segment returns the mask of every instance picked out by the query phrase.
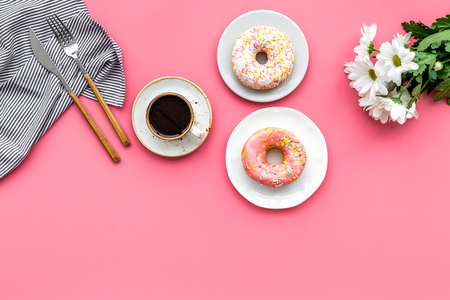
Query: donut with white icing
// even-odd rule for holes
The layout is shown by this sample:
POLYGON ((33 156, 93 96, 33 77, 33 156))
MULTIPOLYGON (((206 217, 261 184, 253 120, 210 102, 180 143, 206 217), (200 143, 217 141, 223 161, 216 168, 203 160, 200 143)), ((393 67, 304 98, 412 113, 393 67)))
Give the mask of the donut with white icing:
POLYGON ((249 177, 263 185, 273 187, 278 187, 290 184, 297 180, 302 173, 305 167, 307 159, 306 152, 304 147, 292 132, 278 127, 269 127, 260 130, 251 135, 245 143, 242 150, 241 155, 242 163, 245 170, 249 177), (270 165, 266 160, 266 154, 271 148, 276 148, 282 151, 284 155, 282 163, 278 165, 270 165))
POLYGON ((232 67, 235 74, 241 83, 250 88, 261 90, 270 89, 276 87, 287 79, 293 68, 294 64, 294 49, 292 44, 286 35, 282 32, 274 27, 258 26, 249 29, 239 36, 234 45, 232 52, 232 67), (256 55, 261 52, 267 53, 267 62, 261 65, 256 59, 256 55))

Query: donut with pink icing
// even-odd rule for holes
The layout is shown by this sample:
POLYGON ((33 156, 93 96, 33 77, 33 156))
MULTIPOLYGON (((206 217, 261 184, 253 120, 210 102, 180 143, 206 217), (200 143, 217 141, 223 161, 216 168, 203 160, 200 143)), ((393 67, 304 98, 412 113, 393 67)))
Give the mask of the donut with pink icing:
POLYGON ((276 87, 287 79, 293 68, 294 64, 294 49, 292 44, 286 35, 276 28, 264 26, 257 26, 249 29, 239 36, 234 45, 232 52, 232 68, 239 81, 249 88, 261 90, 270 89, 276 87), (267 53, 267 62, 261 65, 256 59, 256 55, 261 52, 267 53))
POLYGON ((256 132, 248 138, 243 147, 241 155, 243 166, 249 177, 263 185, 273 187, 278 187, 292 183, 298 179, 302 173, 305 167, 307 158, 304 147, 292 132, 278 127, 267 127, 256 132), (282 163, 278 165, 270 165, 266 160, 266 154, 271 148, 276 148, 282 151, 284 155, 282 163))

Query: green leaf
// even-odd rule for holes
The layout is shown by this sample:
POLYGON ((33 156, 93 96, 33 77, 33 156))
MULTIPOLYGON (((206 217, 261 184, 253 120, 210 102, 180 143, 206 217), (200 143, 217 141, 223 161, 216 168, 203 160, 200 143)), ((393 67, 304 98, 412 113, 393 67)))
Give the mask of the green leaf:
POLYGON ((432 44, 431 45, 431 49, 437 49, 441 46, 442 42, 443 41, 438 41, 432 44))
POLYGON ((445 64, 442 70, 438 71, 438 79, 448 79, 446 78, 450 77, 450 64, 445 64))
POLYGON ((421 41, 417 49, 419 51, 424 51, 431 45, 435 43, 445 41, 449 41, 450 39, 450 29, 448 30, 442 31, 428 36, 421 41))
POLYGON ((450 42, 446 42, 448 43, 445 43, 445 50, 446 52, 450 52, 450 42))
POLYGON ((446 17, 438 18, 432 25, 433 28, 436 28, 441 31, 450 29, 450 15, 446 15, 446 17))
POLYGON ((417 39, 419 40, 416 40, 410 48, 411 49, 417 49, 417 48, 421 41, 421 39, 417 39))
POLYGON ((438 101, 446 97, 450 106, 450 13, 444 17, 438 18, 430 27, 420 22, 411 21, 402 23, 403 29, 407 32, 411 32, 412 37, 415 38, 415 43, 409 48, 416 54, 413 61, 419 65, 418 70, 413 70, 402 74, 402 80, 408 81, 408 90, 412 98, 411 102, 418 102, 423 91, 429 94, 436 90, 437 92, 433 101, 438 101), (437 72, 434 68, 437 60, 444 63, 443 68, 437 72))
POLYGON ((415 56, 413 60, 413 61, 419 65, 418 69, 413 71, 413 75, 416 76, 423 73, 427 68, 427 64, 430 67, 435 65, 436 59, 437 54, 432 53, 420 52, 415 52, 415 56))
POLYGON ((442 70, 441 70, 437 72, 438 74, 438 79, 442 79, 444 80, 450 77, 450 64, 445 64, 442 70))
POLYGON ((413 88, 412 95, 415 99, 416 98, 420 99, 421 89, 422 88, 422 84, 417 85, 414 89, 413 88))
POLYGON ((435 29, 431 28, 420 22, 417 23, 413 21, 408 22, 405 22, 401 24, 405 32, 411 32, 413 37, 417 39, 423 39, 433 34, 439 32, 435 29))
POLYGON ((422 83, 423 80, 422 75, 418 75, 420 76, 417 76, 415 80, 419 83, 422 83))
POLYGON ((437 76, 437 72, 434 70, 430 70, 429 74, 430 78, 432 81, 436 81, 438 77, 437 76))
POLYGON ((444 98, 450 99, 450 78, 439 83, 437 87, 435 89, 439 91, 435 96, 434 99, 434 101, 438 101, 444 98))
POLYGON ((420 96, 422 87, 422 83, 421 82, 416 86, 415 86, 411 94, 412 98, 410 103, 415 102, 417 102, 417 100, 420 100, 420 96))

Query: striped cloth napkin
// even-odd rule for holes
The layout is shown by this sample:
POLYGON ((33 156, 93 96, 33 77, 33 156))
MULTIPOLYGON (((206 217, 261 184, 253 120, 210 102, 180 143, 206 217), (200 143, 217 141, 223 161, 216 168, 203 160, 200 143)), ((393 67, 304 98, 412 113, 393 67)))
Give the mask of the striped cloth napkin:
POLYGON ((29 28, 31 27, 75 93, 92 99, 96 99, 73 59, 65 54, 53 34, 45 19, 56 13, 71 31, 80 46, 79 58, 108 104, 121 107, 124 101, 125 89, 121 49, 102 27, 89 16, 85 3, 81 0, 0 0, 0 179, 20 164, 32 148, 55 121, 71 104, 72 100, 55 75, 46 70, 33 55, 29 38, 29 28))

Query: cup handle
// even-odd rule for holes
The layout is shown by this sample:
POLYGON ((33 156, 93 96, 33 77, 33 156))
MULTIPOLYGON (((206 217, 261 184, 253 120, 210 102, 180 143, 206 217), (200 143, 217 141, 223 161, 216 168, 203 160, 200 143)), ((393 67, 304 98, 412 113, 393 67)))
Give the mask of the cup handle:
POLYGON ((200 140, 203 140, 206 136, 205 132, 204 132, 197 127, 193 126, 192 126, 188 132, 188 134, 190 134, 194 136, 196 138, 200 140))

